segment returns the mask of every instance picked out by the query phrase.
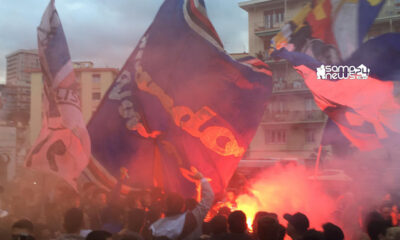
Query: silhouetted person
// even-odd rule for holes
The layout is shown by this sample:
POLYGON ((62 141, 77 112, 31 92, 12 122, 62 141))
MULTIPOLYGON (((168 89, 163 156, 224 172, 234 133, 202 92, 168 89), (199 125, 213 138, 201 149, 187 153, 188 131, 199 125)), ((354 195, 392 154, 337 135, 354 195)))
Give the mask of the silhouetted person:
POLYGON ((67 210, 64 216, 64 221, 63 225, 65 230, 65 234, 63 234, 57 239, 60 240, 82 240, 86 239, 84 237, 80 236, 80 230, 82 229, 83 225, 83 211, 77 208, 72 208, 68 210, 67 210))
POLYGON ((344 234, 340 227, 337 226, 331 223, 326 223, 322 226, 323 228, 323 235, 324 233, 325 240, 344 240, 344 234))
POLYGON ((220 208, 219 209, 217 215, 222 215, 226 217, 227 219, 231 213, 231 209, 225 206, 224 206, 220 208))
POLYGON ((200 181, 201 185, 201 196, 202 198, 199 204, 191 211, 184 212, 184 200, 178 193, 168 193, 166 199, 166 207, 165 218, 160 219, 153 223, 150 227, 153 237, 157 238, 162 237, 166 237, 172 239, 196 239, 200 237, 202 230, 202 225, 203 221, 211 207, 214 199, 214 194, 210 185, 207 180, 201 173, 194 169, 192 169, 192 178, 197 181, 200 181))
POLYGON ((257 230, 256 235, 259 240, 283 240, 285 233, 285 228, 281 225, 279 223, 275 218, 268 216, 264 216, 260 218, 259 218, 257 222, 257 230))
POLYGON ((98 230, 94 231, 93 231, 90 233, 88 235, 85 239, 86 240, 112 240, 112 234, 106 231, 98 230))
POLYGON ((309 227, 309 221, 307 217, 303 214, 299 212, 298 212, 293 215, 287 214, 284 215, 284 220, 285 218, 288 222, 288 223, 286 231, 289 236, 294 240, 301 240, 307 231, 309 227))
POLYGON ((197 202, 194 198, 187 198, 185 201, 185 206, 187 211, 190 211, 194 210, 198 203, 197 202))
POLYGON ((139 239, 143 239, 141 235, 141 234, 145 221, 146 212, 144 210, 140 209, 134 209, 127 213, 128 214, 126 218, 125 225, 124 229, 117 235, 123 236, 126 235, 134 235, 139 239))
POLYGON ((366 218, 365 224, 367 232, 371 240, 378 240, 383 239, 386 233, 386 229, 390 227, 383 217, 379 213, 375 211, 368 214, 366 218))
POLYGON ((324 234, 322 232, 318 231, 315 230, 315 229, 311 229, 307 231, 306 232, 303 236, 302 239, 305 240, 325 240, 324 234))
POLYGON ((33 240, 35 239, 33 235, 34 233, 34 226, 32 222, 27 219, 22 219, 20 220, 19 220, 13 224, 11 229, 12 237, 13 240, 33 240))
POLYGON ((235 240, 248 240, 252 239, 251 237, 247 232, 247 228, 246 215, 241 211, 235 211, 230 214, 228 218, 229 231, 228 238, 226 239, 235 240))
POLYGON ((254 236, 258 235, 257 234, 258 221, 263 217, 267 215, 268 215, 268 213, 264 211, 259 211, 255 214, 252 224, 252 228, 254 236))
POLYGON ((211 240, 215 240, 226 239, 227 235, 227 227, 228 229, 227 219, 225 216, 221 215, 217 215, 211 220, 209 224, 211 233, 211 240))
POLYGON ((109 204, 108 206, 104 208, 101 214, 101 219, 102 225, 101 229, 109 232, 113 234, 117 234, 118 233, 123 229, 123 225, 121 221, 122 211, 120 207, 113 204, 109 204))

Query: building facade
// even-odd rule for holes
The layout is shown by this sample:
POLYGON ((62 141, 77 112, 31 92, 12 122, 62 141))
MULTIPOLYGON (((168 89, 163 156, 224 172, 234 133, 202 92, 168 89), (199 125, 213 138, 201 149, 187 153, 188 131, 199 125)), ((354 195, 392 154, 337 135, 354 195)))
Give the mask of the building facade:
MULTIPOLYGON (((272 61, 267 55, 271 40, 281 29, 285 22, 290 21, 309 0, 251 0, 239 3, 239 7, 248 12, 249 46, 249 54, 265 60, 273 70, 273 93, 265 112, 264 117, 243 160, 262 160, 297 159, 306 164, 313 165, 316 158, 327 116, 316 106, 312 94, 304 83, 303 79, 292 67, 287 61, 272 61)), ((383 33, 400 31, 400 0, 387 0, 366 39, 371 38, 383 33)))
POLYGON ((2 104, 0 111, 0 120, 3 124, 12 125, 25 126, 29 123, 30 103, 30 74, 25 70, 30 69, 38 69, 40 66, 38 54, 37 50, 18 50, 6 56, 6 84, 0 87, 2 104))
MULTIPOLYGON (((85 123, 87 123, 90 119, 92 115, 96 110, 102 99, 118 73, 118 69, 112 68, 97 68, 93 66, 93 63, 89 62, 73 62, 74 68, 77 79, 80 84, 81 109, 85 123)), ((29 140, 31 146, 40 133, 42 121, 42 93, 43 89, 42 78, 42 74, 40 70, 30 71, 31 81, 31 96, 30 113, 31 113, 29 125, 29 140)))
POLYGON ((36 69, 40 68, 40 64, 39 60, 38 51, 36 50, 25 50, 21 49, 14 52, 6 56, 6 85, 15 86, 30 87, 30 77, 29 73, 24 70, 28 69, 36 69))

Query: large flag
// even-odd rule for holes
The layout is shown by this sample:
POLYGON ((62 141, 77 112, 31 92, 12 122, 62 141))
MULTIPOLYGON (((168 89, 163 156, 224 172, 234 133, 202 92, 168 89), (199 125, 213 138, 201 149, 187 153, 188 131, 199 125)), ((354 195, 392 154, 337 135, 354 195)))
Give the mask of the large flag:
POLYGON ((260 122, 272 89, 271 73, 266 65, 259 60, 249 57, 239 62, 234 60, 224 51, 221 41, 207 16, 203 0, 165 0, 152 24, 146 32, 124 66, 89 123, 88 128, 92 142, 92 153, 94 158, 86 172, 92 179, 108 187, 112 187, 122 166, 129 170, 129 185, 133 187, 144 187, 159 186, 168 191, 176 191, 188 196, 193 196, 196 190, 195 183, 189 181, 187 177, 190 167, 195 167, 209 179, 215 192, 219 194, 223 191, 252 139, 260 122))
POLYGON ((290 22, 286 24, 278 34, 272 39, 272 47, 279 49, 290 43, 294 45, 294 51, 303 52, 326 64, 338 63, 342 59, 347 59, 362 43, 370 27, 373 23, 383 5, 386 0, 357 0, 353 1, 345 0, 313 0, 307 4, 303 8, 290 22))
MULTIPOLYGON (((385 77, 378 66, 376 69, 374 65, 379 66, 382 60, 389 55, 383 54, 376 54, 374 60, 375 64, 370 64, 370 76, 365 79, 353 79, 349 77, 336 80, 318 77, 322 74, 316 69, 321 69, 322 63, 305 54, 296 52, 290 52, 283 48, 273 54, 282 57, 292 63, 295 67, 303 76, 307 85, 313 94, 317 105, 335 122, 342 133, 352 144, 361 150, 371 150, 382 147, 382 143, 392 138, 397 138, 400 131, 400 105, 395 96, 395 81, 400 79, 392 79, 392 81, 382 81, 375 76, 385 77)), ((355 56, 364 56, 363 51, 368 51, 370 47, 378 42, 384 43, 388 40, 387 36, 383 36, 366 43, 356 51, 350 59, 353 64, 357 67, 363 64, 364 59, 359 59, 355 56)), ((391 77, 398 67, 398 66, 392 65, 386 66, 391 77)), ((379 45, 384 48, 396 49, 396 44, 393 46, 387 45, 379 45)), ((388 49, 380 53, 391 52, 388 49)), ((344 62, 343 67, 348 65, 344 62)), ((391 35, 391 37, 396 37, 396 35, 391 35)))
POLYGON ((57 12, 54 4, 54 0, 51 0, 42 18, 40 26, 38 28, 38 41, 39 55, 43 77, 44 92, 42 102, 43 109, 42 128, 38 138, 26 158, 26 167, 48 171, 56 174, 62 177, 75 188, 76 186, 76 180, 88 163, 90 156, 90 139, 84 122, 80 108, 79 84, 77 83, 70 57, 65 35, 57 12))

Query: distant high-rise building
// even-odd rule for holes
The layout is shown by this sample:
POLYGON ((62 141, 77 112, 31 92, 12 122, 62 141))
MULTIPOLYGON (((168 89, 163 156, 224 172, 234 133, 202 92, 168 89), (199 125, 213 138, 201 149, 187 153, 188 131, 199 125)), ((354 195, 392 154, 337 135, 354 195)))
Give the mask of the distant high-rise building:
POLYGON ((29 87, 30 85, 30 74, 25 70, 30 69, 36 69, 40 68, 40 64, 39 60, 38 51, 36 50, 18 50, 6 56, 7 67, 6 71, 6 85, 16 86, 29 87))
POLYGON ((25 50, 21 49, 11 53, 6 56, 6 84, 0 88, 3 105, 0 116, 2 122, 5 122, 9 125, 16 125, 16 124, 24 126, 28 124, 29 120, 30 106, 30 73, 26 70, 40 68, 39 58, 37 50, 25 50))
POLYGON ((0 120, 3 124, 12 125, 25 126, 29 123, 30 105, 30 87, 24 86, 2 85, 0 87, 1 96, 0 113, 0 120))

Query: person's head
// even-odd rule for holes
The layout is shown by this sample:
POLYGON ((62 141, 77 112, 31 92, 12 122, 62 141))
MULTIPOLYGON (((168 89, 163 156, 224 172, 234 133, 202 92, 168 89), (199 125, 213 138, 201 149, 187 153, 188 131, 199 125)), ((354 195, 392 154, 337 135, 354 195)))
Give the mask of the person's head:
POLYGON ((79 233, 83 226, 84 221, 83 214, 82 210, 81 210, 77 208, 72 208, 68 210, 67 210, 65 214, 64 215, 64 228, 67 234, 68 233, 79 233))
POLYGON ((225 233, 227 232, 227 220, 225 216, 221 215, 218 215, 214 217, 210 222, 211 233, 215 235, 225 233))
POLYGON ((167 216, 171 216, 176 215, 182 213, 182 212, 184 208, 184 200, 180 194, 171 192, 172 193, 168 193, 166 197, 166 210, 165 215, 167 216))
POLYGON ((34 228, 33 224, 30 220, 26 219, 22 219, 17 221, 12 225, 11 234, 12 232, 12 239, 15 240, 31 240, 35 238, 33 238, 34 228))
POLYGON ((229 227, 229 231, 233 233, 243 233, 247 230, 246 215, 241 211, 234 211, 229 215, 228 220, 229 227))
POLYGON ((392 205, 387 203, 388 204, 383 204, 380 208, 380 213, 385 220, 391 220, 392 205))
POLYGON ((255 214, 252 224, 252 229, 254 233, 257 233, 258 221, 260 219, 268 214, 267 212, 263 211, 259 211, 255 214))
POLYGON ((314 230, 316 229, 311 229, 307 231, 306 231, 304 235, 303 236, 302 240, 325 240, 324 234, 322 232, 318 231, 314 230))
POLYGON ((219 207, 218 214, 218 215, 222 215, 226 217, 227 219, 231 213, 231 209, 228 207, 224 206, 220 208, 219 207))
POLYGON ((378 240, 383 238, 386 234, 386 229, 389 227, 387 221, 377 212, 375 211, 368 214, 365 221, 366 230, 371 240, 378 240))
POLYGON ((107 194, 104 190, 100 189, 98 189, 93 192, 93 203, 94 203, 96 207, 100 208, 104 208, 107 204, 107 194))
POLYGON ((126 227, 131 231, 138 233, 140 233, 141 230, 145 222, 145 216, 146 212, 144 210, 135 208, 137 209, 134 209, 129 212, 128 213, 126 221, 126 227))
MULTIPOLYGON (((262 216, 264 217, 259 217, 257 221, 257 228, 255 232, 260 240, 279 240, 282 238, 280 238, 282 234, 282 228, 284 229, 275 219, 267 216, 262 216)), ((284 231, 283 234, 284 236, 284 231)))
POLYGON ((326 240, 343 240, 344 238, 344 234, 340 227, 331 223, 326 223, 322 226, 323 230, 323 233, 325 237, 326 240))
POLYGON ((388 240, 400 240, 400 227, 391 227, 386 230, 386 232, 385 239, 388 240))
POLYGON ((112 234, 106 231, 96 230, 98 231, 93 231, 91 232, 86 236, 85 240, 112 240, 112 234))
POLYGON ((284 220, 285 218, 288 222, 287 229, 287 233, 292 239, 296 239, 304 235, 307 230, 308 230, 309 226, 309 221, 307 217, 303 214, 299 212, 298 212, 293 215, 287 214, 284 215, 284 220))

